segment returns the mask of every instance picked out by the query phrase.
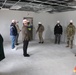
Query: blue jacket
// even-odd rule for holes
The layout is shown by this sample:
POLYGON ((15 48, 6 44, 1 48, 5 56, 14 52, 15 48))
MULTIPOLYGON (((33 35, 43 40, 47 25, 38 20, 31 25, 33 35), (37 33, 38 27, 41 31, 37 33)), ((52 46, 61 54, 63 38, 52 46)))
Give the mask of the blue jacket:
POLYGON ((17 30, 13 22, 10 26, 10 35, 12 36, 16 36, 17 34, 17 30))

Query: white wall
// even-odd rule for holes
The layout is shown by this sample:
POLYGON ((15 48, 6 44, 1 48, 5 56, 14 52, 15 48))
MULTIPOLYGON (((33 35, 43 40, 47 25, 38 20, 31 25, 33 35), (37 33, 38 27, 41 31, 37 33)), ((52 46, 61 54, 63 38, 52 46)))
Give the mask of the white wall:
MULTIPOLYGON (((34 39, 38 39, 38 37, 35 31, 36 31, 37 27, 39 21, 43 23, 41 24, 43 24, 45 28, 44 35, 43 34, 44 39, 51 39, 49 40, 54 39, 54 32, 53 32, 55 24, 56 24, 56 23, 58 19, 63 27, 63 32, 64 30, 62 37, 61 41, 62 40, 64 43, 66 41, 66 37, 65 32, 66 26, 70 23, 68 22, 72 19, 74 22, 75 27, 76 25, 76 20, 75 22, 76 16, 75 17, 76 11, 72 11, 60 13, 51 14, 43 12, 41 13, 28 12, 22 11, 13 11, 9 10, 5 11, 6 10, 0 10, 0 32, 3 36, 5 41, 9 41, 10 39, 9 30, 10 28, 9 27, 11 23, 11 20, 14 19, 19 21, 19 25, 21 29, 22 27, 22 23, 23 17, 33 17, 34 33, 33 37, 34 39)), ((21 36, 21 32, 20 35, 19 40, 22 40, 21 36)), ((76 44, 76 40, 74 40, 75 45, 76 44)))
MULTIPOLYGON (((68 25, 70 20, 72 19, 75 26, 76 26, 76 20, 75 22, 76 18, 75 14, 76 16, 76 11, 68 11, 70 12, 65 12, 52 14, 46 13, 35 14, 34 17, 35 17, 34 20, 35 18, 34 23, 36 26, 37 27, 38 20, 39 21, 41 21, 45 27, 44 38, 47 39, 54 39, 54 34, 53 30, 54 32, 54 27, 56 24, 56 23, 58 19, 63 27, 63 32, 62 39, 60 39, 64 42, 66 42, 66 33, 65 33, 67 25, 68 25)), ((75 38, 74 41, 75 46, 76 44, 76 40, 75 38)), ((75 37, 76 38, 76 34, 75 37)))
MULTIPOLYGON (((22 23, 23 17, 27 17, 25 16, 30 17, 28 16, 33 17, 33 12, 28 12, 20 11, 16 11, 4 10, 0 10, 0 32, 2 35, 4 39, 4 41, 10 41, 10 26, 12 19, 18 20, 19 22, 19 26, 21 30, 23 24, 22 23)), ((22 40, 21 36, 21 32, 20 35, 19 40, 22 40)))

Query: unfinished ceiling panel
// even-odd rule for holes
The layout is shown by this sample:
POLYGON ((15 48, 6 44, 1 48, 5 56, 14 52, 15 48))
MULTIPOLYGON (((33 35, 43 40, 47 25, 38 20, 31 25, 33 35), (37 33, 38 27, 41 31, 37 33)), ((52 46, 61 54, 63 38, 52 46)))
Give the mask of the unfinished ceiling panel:
POLYGON ((76 10, 76 0, 0 0, 0 7, 1 9, 5 8, 11 10, 25 11, 31 11, 36 12, 40 11, 51 12, 49 13, 54 12, 60 12, 71 11, 76 10))

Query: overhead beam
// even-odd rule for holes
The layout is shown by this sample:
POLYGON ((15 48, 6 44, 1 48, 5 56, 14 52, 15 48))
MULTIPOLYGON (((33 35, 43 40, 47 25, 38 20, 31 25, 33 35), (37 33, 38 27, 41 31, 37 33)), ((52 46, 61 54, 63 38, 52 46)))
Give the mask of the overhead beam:
POLYGON ((3 7, 5 4, 7 0, 5 0, 1 8, 3 8, 3 7))
POLYGON ((17 2, 10 7, 10 9, 15 6, 18 4, 16 3, 18 3, 22 0, 18 0, 17 2))

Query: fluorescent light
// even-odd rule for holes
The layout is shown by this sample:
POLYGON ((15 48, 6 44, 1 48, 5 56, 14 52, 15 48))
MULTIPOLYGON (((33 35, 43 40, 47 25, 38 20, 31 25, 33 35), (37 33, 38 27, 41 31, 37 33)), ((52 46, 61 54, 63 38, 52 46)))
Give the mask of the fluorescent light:
POLYGON ((72 8, 76 8, 76 6, 71 6, 72 8))
POLYGON ((10 10, 7 8, 1 8, 1 10, 10 10))
POLYGON ((20 6, 15 5, 17 6, 13 6, 9 9, 20 9, 22 7, 20 6))

